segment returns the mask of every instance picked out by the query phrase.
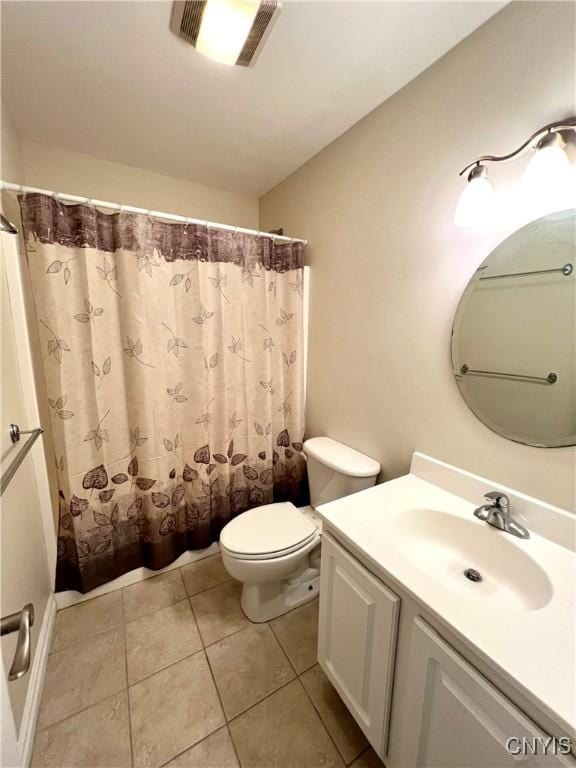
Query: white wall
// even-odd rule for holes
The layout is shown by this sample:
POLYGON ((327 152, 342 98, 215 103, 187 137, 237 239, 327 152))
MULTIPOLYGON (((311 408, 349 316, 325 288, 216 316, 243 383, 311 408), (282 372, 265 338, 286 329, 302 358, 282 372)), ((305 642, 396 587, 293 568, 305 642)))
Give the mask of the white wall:
MULTIPOLYGON (((408 472, 411 453, 417 449, 569 509, 575 509, 575 450, 570 448, 540 449, 516 444, 491 432, 467 408, 452 377, 450 361, 450 331, 456 307, 470 276, 491 250, 510 231, 477 234, 455 229, 451 220, 462 183, 457 171, 480 154, 509 152, 541 125, 575 113, 575 5, 553 2, 514 2, 260 200, 261 227, 284 226, 288 233, 309 239, 308 259, 312 268, 307 397, 308 435, 326 434, 380 459, 386 479, 408 472)), ((518 183, 526 158, 494 168, 492 176, 502 189, 518 183)))
POLYGON ((90 196, 97 199, 115 202, 250 228, 258 228, 258 198, 212 188, 184 180, 147 171, 138 168, 102 160, 91 156, 54 148, 27 141, 21 141, 25 184, 71 194, 90 196))

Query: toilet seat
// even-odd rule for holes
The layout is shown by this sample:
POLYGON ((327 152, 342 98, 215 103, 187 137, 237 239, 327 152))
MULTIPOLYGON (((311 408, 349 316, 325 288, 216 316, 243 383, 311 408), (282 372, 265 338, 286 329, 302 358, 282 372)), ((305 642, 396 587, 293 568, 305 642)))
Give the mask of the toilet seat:
POLYGON ((268 560, 282 557, 302 549, 317 538, 319 534, 314 524, 290 502, 283 502, 260 506, 247 511, 230 521, 221 532, 220 545, 233 557, 245 560, 268 560))

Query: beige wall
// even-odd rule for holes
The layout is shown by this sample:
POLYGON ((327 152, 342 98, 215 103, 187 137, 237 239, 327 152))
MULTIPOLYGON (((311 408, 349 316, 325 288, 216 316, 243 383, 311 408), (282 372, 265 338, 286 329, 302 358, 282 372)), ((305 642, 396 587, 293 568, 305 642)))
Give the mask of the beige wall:
MULTIPOLYGON (((467 408, 452 377, 450 363, 450 329, 458 300, 475 268, 508 231, 483 235, 455 230, 451 219, 461 186, 457 171, 479 154, 505 152, 519 145, 536 127, 575 113, 575 11, 573 3, 529 2, 511 4, 416 79, 265 196, 260 205, 261 227, 284 226, 289 234, 308 237, 311 286, 307 425, 309 435, 327 434, 380 459, 387 479, 407 472, 412 451, 419 450, 570 509, 575 507, 575 449, 538 449, 513 443, 489 431, 467 408)), ((523 159, 493 169, 492 178, 502 188, 517 182, 526 163, 523 159)))
POLYGON ((27 141, 21 141, 25 183, 29 185, 72 194, 89 196, 97 199, 115 202, 250 228, 258 228, 258 202, 256 198, 214 188, 116 163, 106 161, 90 156, 53 148, 27 141))
POLYGON ((1 107, 1 142, 0 165, 0 178, 5 181, 15 183, 21 183, 24 175, 21 150, 21 143, 14 122, 3 101, 1 107))

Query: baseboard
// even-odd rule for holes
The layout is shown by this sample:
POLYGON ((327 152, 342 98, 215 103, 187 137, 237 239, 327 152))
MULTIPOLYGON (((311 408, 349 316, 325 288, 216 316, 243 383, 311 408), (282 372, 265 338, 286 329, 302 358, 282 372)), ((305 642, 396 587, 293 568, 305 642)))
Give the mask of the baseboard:
POLYGON ((20 729, 20 736, 18 742, 18 748, 20 756, 20 765, 28 766, 31 758, 34 741, 36 726, 52 635, 57 609, 56 600, 50 595, 45 610, 42 625, 39 633, 30 675, 30 679, 20 729))
POLYGON ((70 590, 56 593, 55 597, 58 610, 88 600, 164 573, 218 553, 220 548, 218 543, 214 543, 205 549, 185 552, 173 562, 164 569, 154 571, 147 568, 137 568, 87 593, 82 593, 70 590))

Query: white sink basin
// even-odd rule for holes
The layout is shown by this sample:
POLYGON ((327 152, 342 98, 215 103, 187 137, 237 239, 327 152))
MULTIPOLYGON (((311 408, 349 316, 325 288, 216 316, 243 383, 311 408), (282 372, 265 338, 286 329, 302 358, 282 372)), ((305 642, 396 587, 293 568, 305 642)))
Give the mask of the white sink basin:
POLYGON ((576 603, 576 557, 572 548, 576 537, 576 517, 570 513, 417 453, 410 474, 320 506, 325 532, 335 537, 374 574, 402 597, 405 591, 417 602, 424 616, 431 614, 439 625, 473 648, 482 660, 555 721, 559 728, 576 739, 576 701, 574 686, 566 683, 576 678, 576 625, 574 618, 576 603), (487 490, 501 489, 510 497, 512 515, 528 527, 530 538, 525 540, 495 529, 473 516, 487 490), (469 568, 477 569, 484 579, 479 583, 470 582, 462 573, 469 568))
POLYGON ((469 599, 514 611, 534 611, 543 607, 551 600, 553 593, 552 585, 544 570, 522 549, 523 541, 519 546, 512 535, 499 531, 485 524, 479 525, 475 519, 467 520, 439 509, 406 509, 395 515, 390 527, 391 541, 411 563, 433 580, 469 599), (469 568, 481 573, 482 581, 472 581, 463 574, 469 568))

